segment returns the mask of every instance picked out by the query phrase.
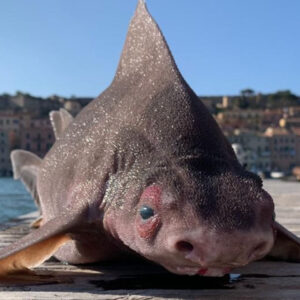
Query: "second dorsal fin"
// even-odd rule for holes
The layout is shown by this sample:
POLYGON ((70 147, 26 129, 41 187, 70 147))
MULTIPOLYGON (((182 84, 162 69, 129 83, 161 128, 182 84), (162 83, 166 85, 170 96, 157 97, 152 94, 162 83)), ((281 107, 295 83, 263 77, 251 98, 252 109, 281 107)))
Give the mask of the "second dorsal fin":
POLYGON ((62 108, 58 111, 51 111, 49 115, 50 119, 56 139, 60 139, 59 138, 64 131, 69 125, 73 120, 73 116, 66 110, 62 108))

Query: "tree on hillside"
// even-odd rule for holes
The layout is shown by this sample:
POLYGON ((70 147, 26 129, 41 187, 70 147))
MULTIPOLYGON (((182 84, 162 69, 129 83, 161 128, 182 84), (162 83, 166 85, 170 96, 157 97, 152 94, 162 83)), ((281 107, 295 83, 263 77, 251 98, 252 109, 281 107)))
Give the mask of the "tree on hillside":
POLYGON ((299 100, 297 96, 290 92, 292 91, 289 90, 284 90, 271 94, 269 94, 267 100, 267 107, 270 108, 278 108, 282 107, 295 106, 299 104, 299 100))
POLYGON ((243 97, 248 97, 246 98, 253 97, 255 94, 254 90, 253 90, 249 88, 245 89, 244 89, 240 91, 240 93, 242 96, 243 97))

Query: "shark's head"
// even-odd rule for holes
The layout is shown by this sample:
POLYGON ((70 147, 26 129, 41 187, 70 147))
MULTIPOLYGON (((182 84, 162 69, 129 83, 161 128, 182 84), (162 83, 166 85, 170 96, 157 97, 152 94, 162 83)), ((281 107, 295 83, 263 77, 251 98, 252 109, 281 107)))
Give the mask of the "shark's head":
POLYGON ((237 160, 231 146, 210 114, 181 76, 163 36, 157 25, 147 11, 143 1, 139 1, 136 13, 131 23, 116 77, 112 86, 117 89, 126 85, 131 87, 126 97, 138 98, 133 109, 140 112, 131 115, 132 123, 118 131, 118 136, 112 140, 118 153, 115 157, 115 170, 110 177, 104 201, 107 205, 104 221, 105 228, 131 249, 148 259, 160 264, 172 272, 179 274, 198 274, 210 276, 220 276, 229 272, 232 268, 245 265, 266 255, 274 244, 274 207, 272 198, 262 187, 262 182, 259 177, 244 170, 237 160))
MULTIPOLYGON (((272 198, 262 187, 262 180, 257 176, 244 170, 234 161, 230 164, 224 161, 214 161, 207 157, 182 159, 176 165, 166 159, 159 164, 154 163, 141 169, 137 169, 129 175, 130 180, 117 180, 119 186, 114 189, 114 180, 111 180, 108 193, 115 189, 120 189, 120 182, 123 188, 121 193, 114 194, 114 203, 107 209, 105 224, 108 230, 119 240, 127 246, 144 257, 161 265, 173 273, 193 275, 198 274, 206 276, 223 276, 234 268, 246 265, 250 262, 264 257, 271 249, 274 243, 275 232, 274 225, 274 207, 272 198)), ((149 162, 154 161, 148 156, 149 162)))

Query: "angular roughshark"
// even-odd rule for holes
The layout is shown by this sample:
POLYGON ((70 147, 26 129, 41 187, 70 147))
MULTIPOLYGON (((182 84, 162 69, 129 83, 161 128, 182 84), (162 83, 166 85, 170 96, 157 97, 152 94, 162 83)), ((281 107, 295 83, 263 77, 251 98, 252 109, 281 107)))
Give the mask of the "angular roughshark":
POLYGON ((122 55, 113 81, 107 89, 80 112, 74 120, 64 109, 50 114, 56 137, 55 143, 43 160, 31 153, 20 150, 13 151, 11 155, 15 178, 20 178, 30 191, 40 208, 41 218, 35 225, 37 229, 0 251, 0 278, 25 271, 40 264, 53 255, 60 260, 76 264, 89 263, 117 258, 128 252, 133 253, 161 265, 171 272, 178 274, 213 276, 223 276, 233 269, 268 255, 274 258, 296 261, 300 260, 300 240, 275 221, 273 199, 263 188, 261 179, 243 168, 239 163, 229 143, 213 118, 180 74, 166 42, 159 28, 148 12, 143 0, 139 0, 135 14, 131 22, 122 55))

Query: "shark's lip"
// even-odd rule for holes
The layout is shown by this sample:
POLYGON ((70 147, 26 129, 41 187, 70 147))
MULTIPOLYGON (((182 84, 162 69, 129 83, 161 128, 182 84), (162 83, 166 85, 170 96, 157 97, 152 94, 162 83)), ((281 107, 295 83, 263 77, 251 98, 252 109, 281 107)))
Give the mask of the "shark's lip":
POLYGON ((180 273, 181 274, 188 275, 192 275, 190 276, 198 274, 199 270, 199 267, 186 267, 182 266, 184 267, 176 267, 176 271, 180 273))
POLYGON ((209 267, 205 268, 201 266, 168 266, 164 265, 165 268, 171 272, 180 275, 185 275, 192 276, 196 275, 205 276, 215 276, 220 277, 218 276, 223 276, 231 272, 232 268, 228 267, 209 267))

